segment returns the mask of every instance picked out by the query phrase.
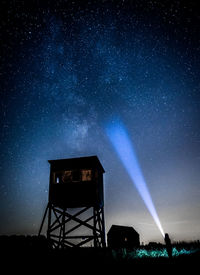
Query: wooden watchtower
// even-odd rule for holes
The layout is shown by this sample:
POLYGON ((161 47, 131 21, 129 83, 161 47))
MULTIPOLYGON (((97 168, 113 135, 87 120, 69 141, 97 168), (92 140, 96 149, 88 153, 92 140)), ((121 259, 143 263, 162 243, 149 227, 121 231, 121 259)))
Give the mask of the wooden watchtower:
POLYGON ((39 231, 39 236, 41 233, 47 216, 47 239, 52 247, 79 247, 89 243, 96 247, 105 247, 105 236, 104 213, 104 201, 103 178, 104 169, 96 155, 95 156, 86 157, 66 159, 49 160, 50 166, 49 199, 39 231))

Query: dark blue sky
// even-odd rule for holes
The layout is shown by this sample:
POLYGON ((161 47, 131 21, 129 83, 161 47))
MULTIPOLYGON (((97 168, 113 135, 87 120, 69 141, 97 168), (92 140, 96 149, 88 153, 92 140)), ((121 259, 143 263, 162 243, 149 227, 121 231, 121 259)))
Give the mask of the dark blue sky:
POLYGON ((51 159, 97 155, 105 169, 105 214, 107 230, 113 224, 132 225, 141 234, 141 241, 161 240, 162 236, 114 151, 105 133, 106 123, 120 117, 128 130, 138 156, 140 165, 165 232, 169 232, 174 240, 188 240, 200 238, 200 182, 200 132, 199 128, 200 106, 199 80, 200 68, 200 40, 199 25, 200 21, 198 1, 80 1, 1 1, 2 14, 0 23, 1 57, 0 138, 0 202, 1 234, 37 234, 48 196, 49 165, 46 160, 51 159))

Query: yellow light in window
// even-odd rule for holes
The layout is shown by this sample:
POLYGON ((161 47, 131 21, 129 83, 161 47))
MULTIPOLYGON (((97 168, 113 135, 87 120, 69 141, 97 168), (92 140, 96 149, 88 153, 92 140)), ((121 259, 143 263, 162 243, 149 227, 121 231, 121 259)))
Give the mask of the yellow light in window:
POLYGON ((81 171, 82 177, 82 181, 91 181, 92 179, 92 171, 90 170, 85 170, 85 169, 81 171))

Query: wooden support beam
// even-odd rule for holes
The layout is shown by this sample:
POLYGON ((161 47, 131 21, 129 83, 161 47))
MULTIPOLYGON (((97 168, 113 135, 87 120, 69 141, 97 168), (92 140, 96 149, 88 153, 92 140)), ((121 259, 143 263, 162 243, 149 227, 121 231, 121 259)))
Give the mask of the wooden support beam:
POLYGON ((66 209, 61 209, 56 207, 52 204, 48 203, 47 207, 45 211, 41 226, 40 227, 39 234, 41 234, 42 228, 46 217, 48 212, 48 221, 47 238, 49 242, 54 248, 71 247, 79 247, 93 240, 95 247, 100 247, 105 246, 105 236, 103 216, 103 209, 99 208, 91 207, 86 207, 73 214, 69 213, 66 209), (91 234, 80 235, 80 230, 78 235, 76 234, 76 230, 80 228, 82 226, 90 230, 91 234), (93 208, 93 215, 88 211, 91 208, 93 208), (77 217, 84 213, 84 217, 80 217, 77 217), (86 219, 85 216, 89 214, 91 215, 86 219), (74 236, 69 234, 73 232, 74 236), (77 223, 74 226, 74 222, 77 223), (93 223, 90 222, 93 220, 93 223))

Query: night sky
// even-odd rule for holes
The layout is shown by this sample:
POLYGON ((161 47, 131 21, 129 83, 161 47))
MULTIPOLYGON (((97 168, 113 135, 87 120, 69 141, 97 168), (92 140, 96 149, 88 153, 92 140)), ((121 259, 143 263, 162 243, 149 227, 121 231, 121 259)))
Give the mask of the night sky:
POLYGON ((135 1, 67 1, 11 1, 1 0, 0 33, 0 159, 0 234, 37 234, 48 199, 49 169, 48 159, 53 159, 97 155, 106 171, 104 178, 105 188, 105 213, 106 231, 113 224, 133 226, 139 232, 141 242, 162 241, 162 236, 106 135, 106 125, 118 119, 123 122, 130 136, 164 231, 169 233, 173 241, 200 239, 200 76, 200 13, 197 1, 163 1, 159 0, 135 1))

